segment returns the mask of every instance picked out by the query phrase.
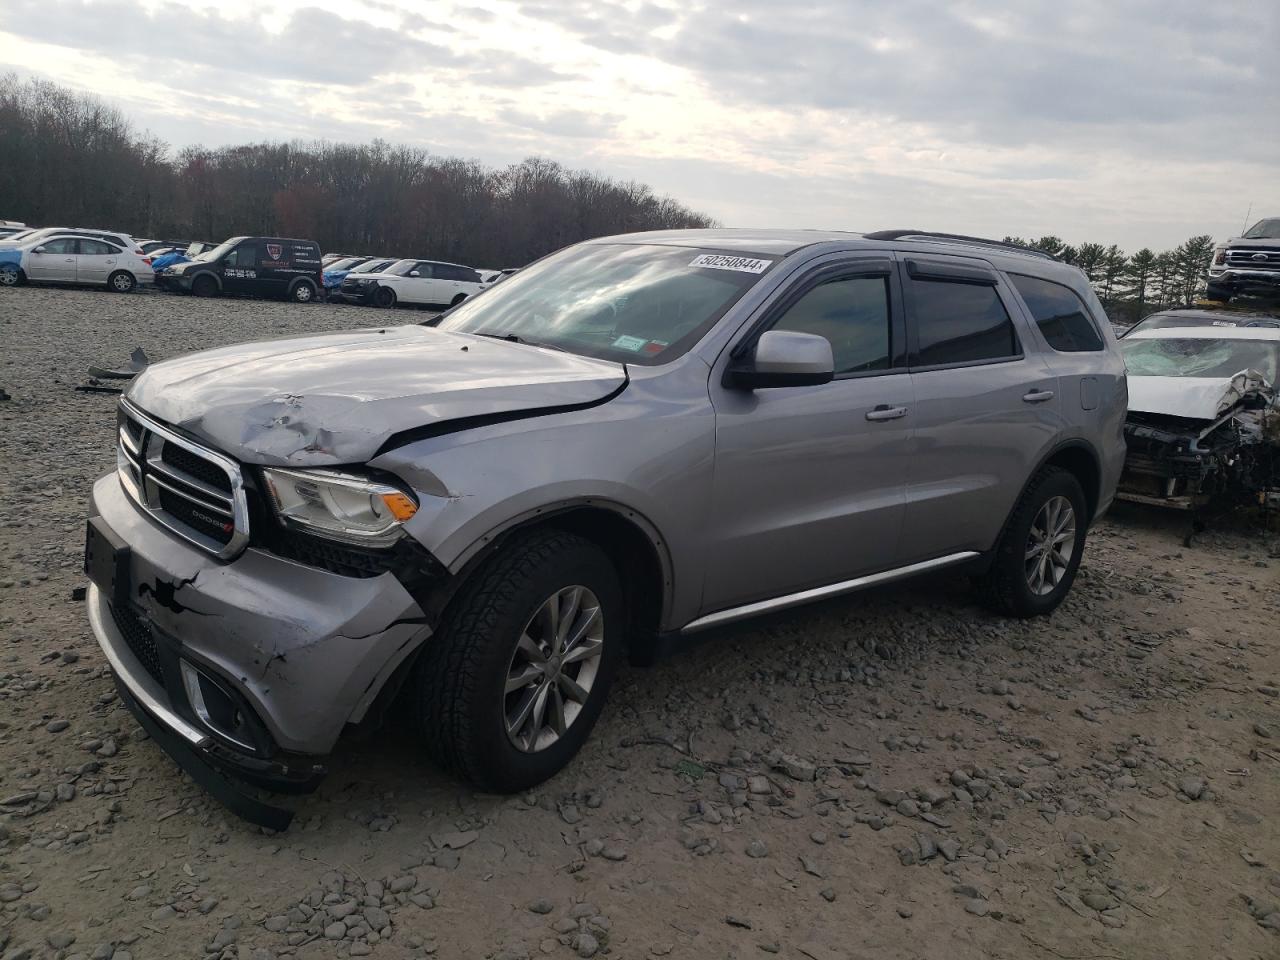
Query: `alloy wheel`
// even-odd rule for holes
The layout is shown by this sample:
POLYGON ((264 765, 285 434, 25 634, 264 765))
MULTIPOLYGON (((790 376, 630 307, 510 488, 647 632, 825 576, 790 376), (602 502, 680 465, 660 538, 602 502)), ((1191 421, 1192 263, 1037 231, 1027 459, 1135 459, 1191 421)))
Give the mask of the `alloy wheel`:
POLYGON ((584 709, 600 668, 604 645, 604 619, 599 600, 589 588, 575 584, 559 590, 542 603, 521 632, 507 672, 503 697, 503 708, 507 734, 512 744, 522 752, 533 753, 551 746, 562 737, 584 709))
POLYGON ((1053 592, 1062 580, 1070 566, 1076 549, 1076 520, 1074 510, 1069 499, 1063 496, 1054 496, 1047 500, 1038 512, 1031 526, 1025 552, 1025 573, 1027 585, 1033 595, 1044 596, 1053 592))

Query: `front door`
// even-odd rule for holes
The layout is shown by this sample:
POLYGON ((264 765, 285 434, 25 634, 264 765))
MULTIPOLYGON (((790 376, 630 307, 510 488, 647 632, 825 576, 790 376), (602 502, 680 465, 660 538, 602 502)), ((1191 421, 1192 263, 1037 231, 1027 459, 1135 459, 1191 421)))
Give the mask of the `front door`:
POLYGON ((881 258, 844 258, 824 265, 787 288, 734 350, 748 349, 766 328, 819 334, 831 341, 836 373, 834 381, 818 386, 741 390, 722 386, 720 366, 712 376, 711 395, 716 414, 716 451, 702 612, 706 613, 834 582, 898 565, 907 476, 915 421, 911 379, 907 369, 893 262, 881 258))
POLYGON ((244 240, 222 259, 223 290, 232 293, 256 293, 259 288, 259 242, 255 240, 244 240))
POLYGON ((39 281, 74 282, 77 278, 77 239, 72 237, 63 237, 46 241, 27 253, 24 269, 29 279, 39 281))
POLYGON ((903 540, 908 563, 962 551, 984 551, 992 547, 1040 456, 1060 431, 1058 379, 1034 347, 1032 335, 1005 280, 985 261, 976 258, 905 255, 904 287, 916 411, 913 465, 907 487, 903 540))

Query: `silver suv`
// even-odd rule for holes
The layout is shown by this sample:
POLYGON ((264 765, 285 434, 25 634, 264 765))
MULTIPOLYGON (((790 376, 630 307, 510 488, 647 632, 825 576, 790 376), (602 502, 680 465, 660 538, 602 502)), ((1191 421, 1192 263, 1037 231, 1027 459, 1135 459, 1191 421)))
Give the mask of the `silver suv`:
POLYGON ((943 567, 970 572, 996 609, 1016 617, 1050 613, 1072 586, 1090 523, 1110 505, 1124 456, 1125 374, 1109 325, 1081 271, 1033 252, 990 241, 905 230, 866 234, 716 230, 637 234, 589 241, 551 255, 428 324, 306 336, 217 349, 154 364, 138 377, 119 407, 118 470, 96 482, 87 534, 88 615, 126 701, 158 741, 215 793, 248 818, 280 826, 288 817, 234 790, 223 774, 278 789, 309 789, 324 771, 322 760, 347 725, 375 721, 393 697, 409 708, 432 758, 487 790, 515 791, 544 780, 567 763, 590 733, 621 661, 643 662, 709 628, 943 567))

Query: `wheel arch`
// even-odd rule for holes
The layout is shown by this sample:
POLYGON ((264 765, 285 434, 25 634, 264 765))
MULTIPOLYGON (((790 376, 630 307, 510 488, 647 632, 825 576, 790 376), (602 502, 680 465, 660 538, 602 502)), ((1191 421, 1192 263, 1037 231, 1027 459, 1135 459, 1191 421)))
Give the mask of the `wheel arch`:
POLYGON ((222 279, 215 271, 207 270, 198 270, 193 273, 191 277, 191 288, 193 291, 197 281, 201 278, 206 276, 212 279, 220 294, 223 290, 223 284, 222 279))
POLYGON ((552 502, 516 515, 490 530, 462 551, 452 565, 456 571, 444 595, 433 604, 441 609, 471 576, 514 537, 545 527, 569 531, 597 545, 609 556, 621 581, 628 610, 627 647, 634 663, 647 663, 652 659, 653 643, 668 615, 673 594, 674 577, 668 544, 656 526, 642 513, 617 501, 591 497, 552 502))

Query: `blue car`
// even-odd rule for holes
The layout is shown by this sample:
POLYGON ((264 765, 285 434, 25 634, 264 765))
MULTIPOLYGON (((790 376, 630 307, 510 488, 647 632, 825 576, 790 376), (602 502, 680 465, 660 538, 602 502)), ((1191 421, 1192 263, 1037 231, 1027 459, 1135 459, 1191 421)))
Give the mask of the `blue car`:
POLYGON ((354 257, 336 261, 323 270, 323 277, 326 299, 336 299, 343 280, 348 274, 355 273, 378 272, 397 262, 397 258, 368 258, 354 257))
POLYGON ((166 279, 172 268, 179 264, 187 262, 202 252, 211 248, 215 245, 207 242, 192 242, 185 250, 173 249, 152 258, 152 267, 155 274, 155 283, 162 287, 166 286, 166 279))

